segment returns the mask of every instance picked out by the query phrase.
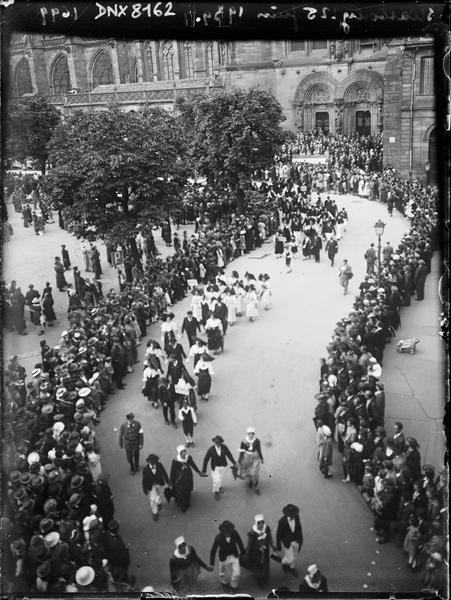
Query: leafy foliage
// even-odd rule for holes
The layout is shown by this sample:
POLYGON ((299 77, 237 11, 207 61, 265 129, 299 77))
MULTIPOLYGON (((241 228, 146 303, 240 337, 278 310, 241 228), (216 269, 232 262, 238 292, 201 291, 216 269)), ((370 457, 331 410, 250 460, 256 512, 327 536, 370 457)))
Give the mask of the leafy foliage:
POLYGON ((157 109, 146 109, 142 111, 125 113, 114 107, 106 111, 95 113, 78 113, 56 128, 49 146, 49 161, 52 167, 44 182, 47 193, 56 204, 63 207, 65 216, 75 234, 84 237, 91 229, 96 235, 114 242, 122 242, 132 236, 137 224, 148 227, 179 206, 181 191, 186 182, 187 172, 185 166, 185 140, 183 131, 176 119, 170 113, 157 109))
POLYGON ((280 125, 285 119, 279 104, 271 94, 256 88, 245 90, 236 90, 211 94, 201 99, 197 99, 195 103, 185 100, 178 103, 177 107, 191 139, 190 153, 194 167, 199 174, 206 177, 210 184, 220 188, 229 185, 237 192, 238 200, 242 199, 252 172, 257 167, 265 167, 273 162, 274 156, 286 137, 280 125))
POLYGON ((43 174, 48 156, 47 145, 55 128, 61 120, 60 114, 55 107, 47 103, 45 99, 37 97, 28 99, 21 99, 13 103, 8 111, 7 124, 8 135, 7 142, 7 159, 16 160, 23 162, 28 159, 33 159, 38 163, 43 174))

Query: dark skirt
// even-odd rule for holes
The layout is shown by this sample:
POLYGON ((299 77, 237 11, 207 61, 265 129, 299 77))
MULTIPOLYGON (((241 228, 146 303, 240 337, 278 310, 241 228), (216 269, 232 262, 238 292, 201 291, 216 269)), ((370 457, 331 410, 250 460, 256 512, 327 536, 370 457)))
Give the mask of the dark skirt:
POLYGON ((211 377, 209 371, 205 369, 206 370, 200 370, 198 376, 198 381, 197 390, 199 395, 201 396, 205 395, 209 393, 211 389, 211 377))
POLYGON ((30 314, 31 320, 33 324, 38 326, 40 325, 40 321, 41 311, 40 309, 36 310, 37 309, 32 309, 30 312, 30 314))
POLYGON ((208 347, 209 349, 214 351, 218 350, 223 347, 222 346, 222 336, 220 331, 219 328, 212 328, 214 329, 209 329, 207 334, 208 338, 208 347))
POLYGON ((284 244, 282 240, 277 240, 275 244, 275 254, 282 254, 284 250, 284 244))
POLYGON ((311 255, 312 249, 311 243, 309 243, 304 246, 303 247, 302 251, 304 256, 307 257, 308 257, 311 255))
POLYGON ((154 402, 158 402, 158 393, 159 377, 158 375, 154 377, 147 380, 145 385, 144 394, 147 397, 148 401, 154 402))
POLYGON ((191 493, 193 489, 193 478, 191 469, 188 465, 183 471, 179 469, 174 473, 175 477, 175 481, 173 483, 173 489, 175 500, 178 506, 183 509, 187 509, 190 505, 191 501, 191 493))
POLYGON ((165 351, 169 356, 170 352, 170 343, 174 343, 176 340, 175 336, 174 331, 169 331, 171 332, 165 332, 164 337, 164 348, 165 351))
POLYGON ((64 272, 60 272, 56 271, 56 286, 58 290, 62 290, 60 289, 67 287, 67 283, 65 278, 64 276, 64 272))
POLYGON ((47 322, 52 322, 56 320, 56 316, 52 306, 45 306, 44 304, 43 308, 43 312, 47 322))

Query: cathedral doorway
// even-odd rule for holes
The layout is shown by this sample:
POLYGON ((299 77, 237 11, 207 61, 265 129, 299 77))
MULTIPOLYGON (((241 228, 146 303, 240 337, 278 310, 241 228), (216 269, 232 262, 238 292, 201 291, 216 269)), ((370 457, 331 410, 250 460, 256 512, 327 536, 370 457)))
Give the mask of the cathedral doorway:
POLYGON ((355 131, 360 135, 369 136, 371 133, 371 114, 369 110, 357 110, 355 114, 355 131))
POLYGON ((324 111, 325 112, 321 111, 322 112, 316 112, 315 115, 315 128, 319 130, 323 130, 321 131, 326 134, 329 133, 329 113, 324 111))

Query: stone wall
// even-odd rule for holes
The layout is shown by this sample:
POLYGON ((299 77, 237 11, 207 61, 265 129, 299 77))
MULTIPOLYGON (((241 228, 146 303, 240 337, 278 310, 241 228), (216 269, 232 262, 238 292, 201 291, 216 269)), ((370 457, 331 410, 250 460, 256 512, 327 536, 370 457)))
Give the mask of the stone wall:
POLYGON ((412 39, 404 49, 402 40, 374 40, 372 44, 357 40, 337 40, 327 42, 325 47, 312 41, 295 42, 279 40, 271 41, 193 42, 192 49, 194 78, 186 79, 185 48, 183 41, 173 42, 175 79, 163 81, 161 58, 164 42, 139 40, 71 38, 58 35, 16 35, 13 40, 10 57, 12 78, 21 59, 29 62, 33 93, 52 98, 52 68, 59 56, 67 56, 71 87, 79 89, 86 97, 55 97, 51 100, 67 113, 78 108, 100 111, 116 94, 123 109, 130 110, 148 102, 172 109, 177 89, 184 90, 215 87, 247 89, 256 86, 273 94, 280 104, 286 118, 283 126, 290 130, 315 128, 317 122, 326 123, 330 132, 350 134, 356 131, 357 111, 373 134, 379 132, 383 124, 384 160, 408 175, 410 166, 418 177, 425 176, 425 163, 429 159, 429 138, 435 120, 433 93, 425 94, 421 71, 423 58, 432 55, 432 43, 427 40, 412 39), (92 70, 94 62, 101 51, 107 51, 112 62, 113 85, 97 87, 92 95, 92 70), (410 97, 412 80, 414 84, 414 108, 410 112, 410 97), (174 96, 167 94, 168 86, 175 88, 174 96), (417 75, 413 80, 413 64, 417 75), (220 47, 224 50, 220 61, 220 47))

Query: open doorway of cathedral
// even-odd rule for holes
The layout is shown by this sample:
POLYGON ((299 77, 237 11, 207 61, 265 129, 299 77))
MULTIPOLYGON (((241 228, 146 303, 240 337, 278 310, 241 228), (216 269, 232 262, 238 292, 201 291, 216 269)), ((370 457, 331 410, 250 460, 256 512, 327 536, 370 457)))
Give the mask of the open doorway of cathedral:
POLYGON ((369 136, 371 133, 371 115, 370 111, 358 110, 355 115, 356 122, 355 127, 356 132, 360 135, 369 136))
POLYGON ((329 113, 327 112, 316 112, 315 115, 315 128, 319 130, 322 130, 325 134, 329 133, 329 113))

